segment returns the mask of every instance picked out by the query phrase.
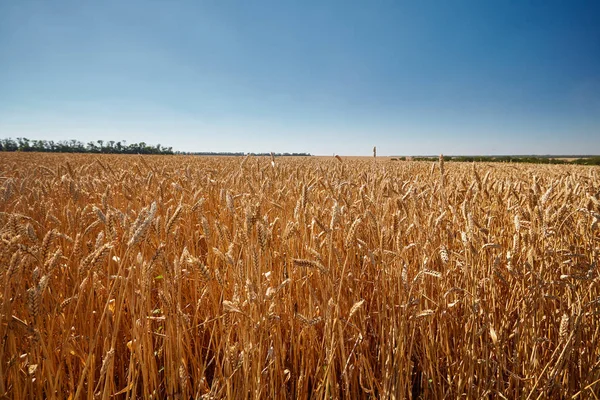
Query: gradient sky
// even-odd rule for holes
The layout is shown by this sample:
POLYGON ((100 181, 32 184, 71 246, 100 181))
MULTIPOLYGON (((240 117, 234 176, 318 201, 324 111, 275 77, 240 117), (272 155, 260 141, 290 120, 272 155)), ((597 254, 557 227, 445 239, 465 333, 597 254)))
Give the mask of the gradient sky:
POLYGON ((308 152, 315 154, 369 155, 375 144, 380 155, 451 154, 600 154, 600 2, 531 0, 469 1, 183 1, 61 1, 0 1, 0 137, 58 140, 67 139, 159 143, 181 151, 308 152))

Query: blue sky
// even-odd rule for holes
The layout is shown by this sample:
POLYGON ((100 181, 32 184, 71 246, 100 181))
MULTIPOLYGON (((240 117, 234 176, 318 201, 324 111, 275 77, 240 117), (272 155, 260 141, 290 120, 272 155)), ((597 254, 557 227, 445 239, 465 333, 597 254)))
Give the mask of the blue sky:
POLYGON ((600 154, 600 2, 560 1, 284 1, 141 1, 35 1, 0 1, 0 137, 26 137, 34 139, 122 140, 169 146, 182 151, 307 152, 318 154, 369 155, 375 144, 380 155, 449 154, 600 154))

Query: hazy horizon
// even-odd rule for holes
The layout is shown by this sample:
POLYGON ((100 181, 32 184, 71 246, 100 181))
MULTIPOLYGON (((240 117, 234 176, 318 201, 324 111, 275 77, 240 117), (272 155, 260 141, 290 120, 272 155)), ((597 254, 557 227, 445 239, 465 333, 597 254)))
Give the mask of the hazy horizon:
POLYGON ((600 3, 592 1, 562 2, 558 1, 495 3, 478 1, 374 3, 322 2, 166 2, 141 0, 93 2, 25 0, 0 4, 0 138, 19 137, 41 140, 117 141, 159 143, 178 151, 201 152, 251 152, 310 153, 316 155, 371 155, 374 144, 380 156, 429 154, 484 155, 600 155, 600 28, 596 16, 600 14, 600 3))

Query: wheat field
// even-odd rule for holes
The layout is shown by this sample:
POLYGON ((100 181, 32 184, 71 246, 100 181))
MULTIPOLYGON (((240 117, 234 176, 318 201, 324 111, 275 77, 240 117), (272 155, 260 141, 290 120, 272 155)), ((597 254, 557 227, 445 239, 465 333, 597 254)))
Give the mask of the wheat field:
POLYGON ((0 336, 0 398, 40 398, 75 399, 344 398, 507 398, 597 398, 600 388, 600 200, 600 171, 599 167, 413 162, 372 159, 73 155, 11 153, 0 157, 0 336))

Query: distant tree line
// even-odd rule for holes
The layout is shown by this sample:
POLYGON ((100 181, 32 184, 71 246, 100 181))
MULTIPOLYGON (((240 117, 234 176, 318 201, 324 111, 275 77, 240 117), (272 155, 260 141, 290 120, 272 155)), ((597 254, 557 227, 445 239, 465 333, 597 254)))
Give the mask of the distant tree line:
POLYGON ((571 163, 575 164, 584 165, 600 165, 600 156, 594 156, 596 157, 580 158, 572 161, 571 163))
MULTIPOLYGON (((541 156, 444 156, 444 161, 469 162, 492 162, 515 163, 549 164, 567 164, 590 165, 600 165, 600 156, 582 156, 571 161, 555 157, 541 156)), ((404 161, 408 159, 415 161, 437 161, 439 157, 392 157, 392 160, 399 160, 404 161)), ((569 158, 571 157, 565 156, 564 158, 569 158)))
POLYGON ((32 140, 25 138, 18 138, 14 141, 11 137, 6 139, 0 139, 0 151, 5 151, 12 152, 16 151, 25 152, 48 152, 71 153, 96 153, 119 154, 174 154, 171 147, 163 147, 159 144, 155 145, 149 145, 144 142, 128 144, 124 141, 108 141, 98 140, 85 143, 75 140, 66 140, 56 141, 48 140, 32 140))
MULTIPOLYGON (((272 153, 255 153, 233 152, 176 152, 176 154, 188 155, 209 156, 244 156, 248 155, 257 156, 270 156, 272 153)), ((273 153, 273 156, 277 157, 284 156, 311 156, 311 153, 273 153)))

